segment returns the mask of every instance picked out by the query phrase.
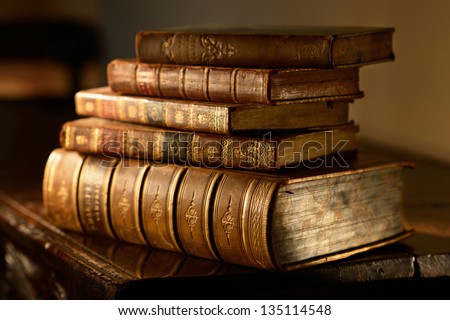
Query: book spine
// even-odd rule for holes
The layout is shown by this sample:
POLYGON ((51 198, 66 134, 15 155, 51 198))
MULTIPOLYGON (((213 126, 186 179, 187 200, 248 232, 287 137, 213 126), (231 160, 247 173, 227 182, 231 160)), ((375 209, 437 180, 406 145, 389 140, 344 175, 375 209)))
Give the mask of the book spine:
POLYGON ((108 86, 114 91, 118 93, 170 98, 220 102, 241 103, 257 103, 270 104, 269 92, 270 70, 260 69, 224 68, 204 66, 195 66, 139 63, 133 60, 116 59, 108 63, 107 70, 108 86))
POLYGON ((228 67, 277 68, 332 68, 331 51, 333 36, 300 36, 227 34, 194 33, 172 32, 161 32, 143 31, 136 34, 135 44, 136 54, 139 60, 144 62, 172 64, 224 66, 228 67))
POLYGON ((142 244, 147 244, 141 225, 140 210, 142 181, 149 167, 149 163, 142 163, 138 160, 134 159, 124 159, 119 163, 114 171, 110 181, 109 202, 111 224, 117 239, 131 243, 142 244))
POLYGON ((212 223, 214 242, 220 257, 228 262, 254 266, 265 269, 274 269, 275 267, 271 258, 268 235, 270 233, 269 226, 269 211, 278 182, 234 173, 225 173, 219 182, 214 200, 212 223))
POLYGON ((78 191, 78 203, 79 217, 84 231, 88 234, 92 234, 102 236, 111 237, 115 237, 110 223, 109 212, 108 193, 110 180, 117 163, 117 159, 111 159, 111 161, 104 161, 106 159, 87 157, 79 174, 78 191))
MULTIPOLYGON (((156 164, 141 165, 136 161, 121 159, 107 170, 101 164, 109 158, 92 155, 84 156, 80 153, 56 149, 51 154, 45 170, 58 170, 61 174, 54 176, 53 185, 62 185, 61 181, 74 180, 85 186, 90 185, 83 180, 90 179, 88 174, 80 175, 85 164, 92 176, 100 179, 102 185, 108 185, 102 196, 108 204, 105 211, 113 232, 103 232, 102 235, 130 243, 147 244, 154 248, 185 253, 189 255, 236 264, 267 269, 277 269, 272 256, 269 236, 271 219, 270 211, 280 180, 272 177, 238 172, 230 172, 194 167, 160 166, 156 164), (60 170, 72 166, 74 161, 81 164, 80 169, 75 171, 60 170), (58 154, 61 160, 56 162, 52 161, 58 154)), ((63 203, 68 207, 65 211, 58 211, 61 207, 62 202, 46 201, 46 211, 58 212, 59 218, 50 222, 64 229, 74 230, 72 224, 82 225, 81 220, 91 219, 92 215, 85 210, 76 215, 78 205, 76 201, 63 203)), ((73 194, 85 203, 92 199, 92 194, 83 192, 83 188, 76 187, 73 194)), ((79 227, 74 231, 89 233, 93 230, 79 227)))
POLYGON ((178 252, 183 252, 177 242, 174 218, 175 202, 176 191, 180 180, 185 172, 185 168, 177 166, 160 166, 152 165, 143 182, 142 193, 142 198, 141 213, 144 233, 149 244, 153 247, 178 252))
POLYGON ((83 116, 90 116, 154 126, 171 128, 189 131, 196 131, 223 134, 230 134, 230 110, 226 107, 196 104, 195 102, 189 103, 183 103, 160 99, 153 99, 151 100, 135 96, 131 97, 117 95, 109 96, 102 94, 89 93, 80 91, 75 94, 75 105, 77 114, 83 116))
POLYGON ((221 175, 221 172, 212 170, 197 170, 188 168, 186 173, 179 187, 177 201, 176 218, 177 232, 181 245, 186 253, 192 255, 212 259, 218 259, 218 255, 215 252, 211 237, 210 226, 210 214, 213 204, 211 201, 215 188, 215 186, 221 175))
POLYGON ((51 222, 59 226, 64 229, 72 231, 83 231, 82 223, 79 219, 77 199, 78 193, 78 180, 85 156, 80 155, 76 152, 68 152, 61 149, 56 149, 50 155, 45 166, 43 182, 43 203, 46 213, 46 218, 51 222))
POLYGON ((77 151, 83 153, 91 153, 130 158, 137 158, 155 162, 184 164, 214 168, 224 167, 229 168, 242 168, 265 171, 270 171, 277 166, 277 142, 268 140, 234 136, 228 136, 182 132, 140 130, 136 129, 121 128, 110 126, 80 126, 73 122, 67 122, 62 127, 60 137, 60 143, 63 149, 77 151))

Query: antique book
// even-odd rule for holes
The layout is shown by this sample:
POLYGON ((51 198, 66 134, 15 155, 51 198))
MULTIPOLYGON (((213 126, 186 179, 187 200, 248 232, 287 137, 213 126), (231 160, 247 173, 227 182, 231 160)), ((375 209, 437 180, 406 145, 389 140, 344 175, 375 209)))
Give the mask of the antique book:
POLYGON ((450 167, 416 155, 405 153, 370 144, 366 149, 362 140, 359 152, 392 155, 399 159, 411 159, 417 164, 414 170, 405 170, 403 204, 404 218, 410 222, 415 231, 413 236, 394 244, 352 256, 345 259, 288 272, 275 272, 235 265, 230 274, 231 265, 174 252, 154 249, 148 246, 136 245, 78 232, 67 232, 53 225, 42 206, 42 179, 43 167, 38 166, 27 174, 25 182, 17 178, 22 176, 21 166, 10 167, 15 175, 9 180, 2 175, 0 190, 0 268, 0 284, 2 297, 8 299, 26 298, 61 299, 183 299, 187 296, 200 299, 230 299, 229 292, 217 288, 236 288, 232 298, 247 299, 289 299, 296 298, 309 299, 313 297, 319 299, 370 299, 406 297, 410 299, 448 299, 450 275, 450 216, 444 212, 449 206, 447 201, 450 184, 450 167), (17 280, 26 276, 29 285, 17 280), (420 217, 421 221, 411 220, 411 216, 420 217), (184 259, 190 262, 187 267, 184 259))
POLYGON ((403 220, 402 201, 403 170, 412 165, 406 162, 388 161, 359 154, 347 167, 327 167, 311 170, 298 170, 276 175, 234 170, 201 168, 166 164, 143 163, 135 159, 121 159, 95 155, 88 155, 56 148, 48 158, 43 181, 43 201, 47 220, 58 227, 123 241, 233 264, 270 270, 291 270, 335 260, 395 242, 409 235, 410 231, 403 220))
POLYGON ((65 122, 62 126, 60 134, 60 146, 67 150, 78 151, 84 153, 104 154, 109 156, 127 158, 137 158, 154 162, 182 164, 215 168, 236 168, 252 170, 271 171, 288 168, 295 168, 308 161, 317 160, 314 166, 319 165, 325 156, 332 156, 333 161, 342 162, 346 154, 357 150, 356 135, 359 127, 351 122, 341 126, 327 127, 281 135, 274 135, 269 132, 252 136, 224 135, 204 133, 189 131, 179 131, 94 117, 88 117, 65 122))
POLYGON ((156 30, 144 30, 137 33, 135 41, 136 55, 140 61, 152 63, 222 66, 231 67, 264 68, 331 68, 370 64, 394 60, 393 43, 394 28, 387 27, 331 26, 276 26, 256 26, 237 28, 187 28, 156 30))
POLYGON ((76 113, 81 116, 86 116, 104 118, 161 127, 219 134, 229 134, 248 131, 262 130, 269 131, 278 131, 295 130, 316 127, 342 125, 348 122, 349 114, 349 105, 353 100, 329 102, 321 102, 277 104, 272 105, 260 104, 221 103, 176 99, 167 99, 142 96, 119 94, 113 91, 108 87, 97 87, 78 91, 75 95, 75 101, 76 113))
POLYGON ((270 104, 276 102, 297 100, 305 102, 312 101, 330 101, 363 95, 359 88, 359 67, 331 69, 266 69, 204 66, 161 64, 139 62, 135 59, 114 59, 107 64, 107 77, 108 85, 113 91, 124 94, 130 94, 169 98, 236 103, 251 103, 270 104))

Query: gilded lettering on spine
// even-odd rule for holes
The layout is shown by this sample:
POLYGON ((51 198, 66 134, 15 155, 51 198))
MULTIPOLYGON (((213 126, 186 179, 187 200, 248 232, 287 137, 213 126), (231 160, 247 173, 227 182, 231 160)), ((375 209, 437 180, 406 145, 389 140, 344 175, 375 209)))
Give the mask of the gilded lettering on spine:
POLYGON ((84 199, 80 199, 80 210, 82 214, 82 221, 85 221, 84 227, 89 233, 98 232, 97 222, 101 221, 101 215, 100 196, 101 186, 98 182, 102 181, 96 177, 94 178, 92 174, 92 167, 87 165, 85 170, 83 172, 82 179, 83 177, 82 192, 81 194, 84 199))
POLYGON ((213 111, 213 113, 211 122, 212 124, 208 127, 212 130, 210 131, 221 134, 225 134, 228 133, 228 111, 223 109, 219 109, 221 110, 217 110, 213 111))
POLYGON ((234 151, 233 148, 233 139, 229 138, 227 138, 222 141, 223 165, 226 167, 231 167, 233 164, 234 151))
POLYGON ((106 203, 108 196, 106 191, 108 188, 110 178, 117 161, 109 162, 103 162, 103 158, 93 157, 87 157, 80 174, 80 180, 78 188, 78 204, 80 217, 84 231, 90 234, 95 234, 106 235, 114 237, 109 222, 108 214, 109 209, 106 203))
POLYGON ((247 145, 245 151, 245 156, 246 160, 252 167, 257 168, 269 168, 271 164, 270 165, 271 152, 273 152, 273 148, 270 148, 269 144, 264 142, 258 141, 250 141, 247 145))
POLYGON ((228 134, 228 110, 225 108, 219 108, 201 109, 195 104, 193 105, 189 105, 189 129, 194 130, 205 129, 205 131, 222 134, 228 134))
POLYGON ((269 141, 248 140, 244 141, 240 141, 237 147, 233 147, 233 141, 224 140, 224 155, 225 163, 229 164, 229 161, 236 161, 238 165, 243 165, 250 168, 257 169, 264 169, 273 168, 275 164, 275 148, 269 141))

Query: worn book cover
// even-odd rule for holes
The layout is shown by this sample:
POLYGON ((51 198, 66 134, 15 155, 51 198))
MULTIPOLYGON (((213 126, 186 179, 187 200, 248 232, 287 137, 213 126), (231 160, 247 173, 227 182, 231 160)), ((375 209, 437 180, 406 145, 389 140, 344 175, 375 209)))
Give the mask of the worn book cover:
POLYGON ((221 66, 233 67, 268 68, 330 68, 356 66, 394 60, 393 43, 394 28, 390 27, 336 26, 254 26, 252 27, 192 27, 155 30, 143 30, 137 33, 135 41, 137 57, 140 61, 154 63, 221 66))
POLYGON ((107 64, 107 76, 108 86, 114 91, 119 93, 159 97, 220 102, 269 104, 277 102, 290 101, 302 102, 343 100, 352 97, 362 97, 363 93, 359 87, 359 67, 332 69, 265 69, 203 66, 146 63, 132 59, 114 59, 107 64))
POLYGON ((408 229, 403 220, 402 204, 403 172, 410 164, 406 162, 392 161, 360 155, 348 163, 348 167, 333 166, 293 171, 275 175, 234 170, 201 168, 166 164, 143 163, 135 159, 116 160, 113 165, 101 165, 110 163, 109 157, 94 155, 82 155, 74 151, 55 149, 49 157, 43 179, 44 204, 47 219, 63 229, 78 219, 78 232, 99 235, 96 226, 100 223, 102 230, 110 229, 114 232, 102 232, 103 236, 119 240, 229 263, 271 270, 291 270, 339 259, 394 242, 408 235, 408 229), (78 170, 67 170, 66 164, 73 168, 74 158, 84 163, 78 170), (81 175, 85 167, 98 174, 81 175), (59 190, 63 197, 50 190, 59 190), (113 168, 113 173, 103 168, 113 168))
POLYGON ((349 104, 353 102, 352 97, 341 101, 322 101, 305 103, 255 104, 226 103, 162 98, 121 94, 113 91, 108 87, 100 87, 77 91, 75 95, 75 107, 78 115, 88 117, 96 117, 174 129, 222 134, 244 133, 250 131, 281 131, 296 130, 308 128, 342 125, 348 122, 349 114, 349 104))
POLYGON ((165 163, 183 164, 213 168, 231 168, 261 171, 275 171, 281 169, 296 169, 300 164, 317 159, 316 163, 320 163, 320 157, 332 156, 339 163, 347 153, 355 152, 357 148, 356 135, 359 127, 351 122, 341 126, 319 128, 287 134, 277 135, 267 132, 263 134, 247 135, 243 136, 211 134, 191 131, 179 131, 94 117, 89 117, 69 121, 63 124, 60 134, 60 144, 64 149, 87 153, 104 154, 112 157, 127 158, 136 158, 146 161, 165 163))

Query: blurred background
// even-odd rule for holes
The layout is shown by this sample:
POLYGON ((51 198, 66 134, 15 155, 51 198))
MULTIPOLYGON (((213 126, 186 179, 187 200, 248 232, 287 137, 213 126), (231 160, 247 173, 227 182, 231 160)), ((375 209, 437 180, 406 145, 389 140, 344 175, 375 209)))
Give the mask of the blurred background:
POLYGON ((54 132, 58 132, 60 123, 74 116, 71 104, 75 90, 106 84, 106 65, 110 59, 134 56, 134 36, 138 30, 212 23, 234 26, 245 25, 348 25, 387 26, 395 28, 394 41, 395 61, 366 66, 361 69, 360 78, 365 97, 351 104, 351 117, 360 127, 359 138, 399 150, 417 153, 444 163, 450 163, 450 109, 449 105, 450 83, 450 20, 448 16, 450 5, 449 1, 387 0, 229 0, 225 1, 201 0, 188 1, 178 0, 64 0, 1 0, 0 5, 1 37, 0 86, 0 100, 11 108, 0 106, 2 156, 1 161, 6 164, 12 153, 29 152, 57 144, 56 134, 41 131, 45 127, 54 127, 54 132), (47 41, 52 49, 44 60, 39 48, 40 39, 47 41), (37 111, 28 101, 35 100, 46 101, 49 107, 37 111), (18 147, 18 143, 34 136, 34 146, 18 147), (34 128, 18 140, 25 127, 34 128), (45 119, 39 120, 38 112, 45 113, 45 119), (47 26, 38 25, 40 21, 48 22, 47 26), (22 31, 18 24, 26 26, 22 31))

